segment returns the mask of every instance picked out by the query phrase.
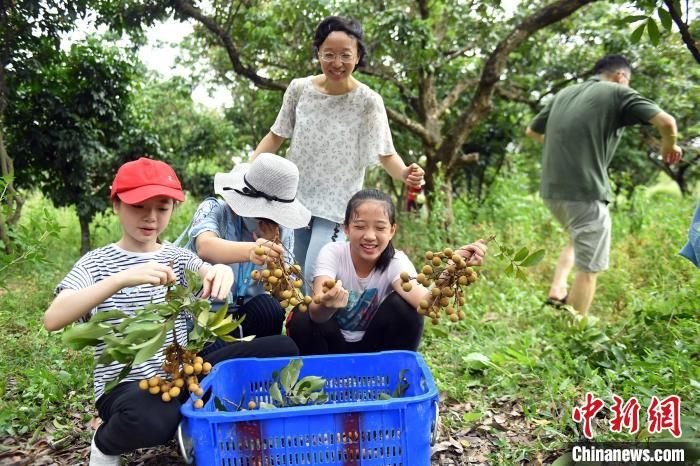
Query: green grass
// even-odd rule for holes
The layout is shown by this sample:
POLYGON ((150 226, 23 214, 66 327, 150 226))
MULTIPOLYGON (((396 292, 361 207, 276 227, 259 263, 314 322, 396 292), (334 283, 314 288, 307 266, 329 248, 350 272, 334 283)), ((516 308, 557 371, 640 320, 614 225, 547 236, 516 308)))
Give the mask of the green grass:
MULTIPOLYGON (((613 207, 613 245, 610 270, 600 274, 596 298, 590 312, 594 322, 578 321, 567 312, 542 306, 559 252, 566 242, 565 234, 550 218, 540 200, 518 192, 516 179, 501 191, 496 186, 496 197, 474 213, 467 210, 467 204, 457 204, 457 223, 444 231, 424 223, 403 223, 397 243, 416 259, 426 250, 445 245, 456 246, 493 233, 501 243, 515 247, 543 248, 548 252, 542 263, 527 273, 527 280, 517 280, 502 273, 507 264, 490 258, 482 269, 481 281, 468 289, 467 319, 455 325, 428 326, 421 347, 441 390, 457 402, 475 405, 469 414, 444 418, 451 433, 479 425, 479 413, 498 410, 499 399, 507 395, 518 400, 540 443, 528 446, 507 444, 489 459, 495 464, 514 464, 520 458, 532 458, 539 451, 550 451, 580 437, 580 427, 571 420, 571 412, 588 390, 611 405, 613 393, 626 399, 636 395, 642 406, 642 428, 646 427, 644 416, 652 395, 662 398, 672 394, 680 395, 685 438, 697 438, 700 409, 696 402, 699 387, 700 325, 700 273, 692 264, 676 253, 685 242, 695 200, 683 199, 664 190, 640 191, 631 202, 613 207)), ((630 439, 630 435, 612 434, 605 429, 597 429, 597 439, 630 439)), ((488 432, 498 439, 503 437, 496 428, 488 432)))
MULTIPOLYGON (((42 317, 53 297, 53 290, 79 257, 80 232, 74 209, 53 209, 52 213, 62 228, 59 240, 53 241, 48 252, 48 263, 20 266, 11 273, 7 289, 0 291, 0 371, 4 376, 0 381, 0 433, 13 436, 37 432, 49 425, 56 429, 55 438, 60 438, 71 430, 77 414, 82 414, 81 421, 86 422, 92 417, 94 403, 92 397, 92 353, 88 350, 78 352, 64 347, 61 342, 61 332, 50 334, 43 329, 42 317)), ((97 216, 91 228, 93 247, 104 245, 119 238, 120 230, 117 218, 110 214, 97 216)), ((164 238, 172 242, 188 224, 196 204, 190 202, 178 207, 164 238)), ((44 207, 46 201, 34 195, 26 204, 24 216, 29 217, 32 212, 44 207)))
MULTIPOLYGON (((477 209, 463 201, 455 202, 456 223, 445 229, 427 225, 420 217, 401 217, 396 244, 419 263, 424 250, 445 246, 457 246, 494 233, 501 244, 547 250, 546 258, 521 281, 504 274, 505 262, 489 257, 476 284, 468 288, 467 319, 459 323, 434 326, 427 322, 421 349, 448 403, 469 403, 474 407, 468 412, 444 412, 443 427, 453 433, 479 425, 485 412, 496 412, 506 399, 518 405, 530 427, 531 443, 514 443, 494 427, 484 432, 499 449, 488 458, 491 464, 514 464, 533 459, 538 452, 561 449, 567 441, 579 439, 580 429, 571 419, 571 412, 588 390, 611 404, 612 394, 639 399, 644 414, 652 394, 662 398, 674 393, 681 396, 684 438, 696 438, 700 409, 697 404, 700 376, 698 366, 699 349, 700 271, 676 253, 684 243, 694 206, 693 199, 682 199, 665 190, 641 191, 632 199, 619 201, 613 209, 613 246, 610 270, 599 275, 599 290, 590 312, 596 319, 579 321, 566 312, 542 306, 560 248, 566 243, 563 232, 552 220, 540 200, 520 190, 528 184, 514 176, 494 188, 488 201, 477 209)), ((52 211, 63 227, 60 240, 51 245, 48 265, 14 270, 8 288, 0 297, 0 370, 5 376, 0 382, 0 431, 7 435, 28 435, 55 428, 54 439, 67 435, 74 423, 87 421, 92 413, 91 352, 76 352, 62 347, 59 333, 49 335, 42 327, 41 318, 51 299, 53 288, 78 258, 79 231, 73 211, 65 209, 52 211)), ((100 216, 93 224, 94 247, 118 239, 120 229, 113 215, 100 216)), ((195 206, 192 202, 180 206, 164 238, 173 240, 187 224, 195 206)), ((627 438, 598 428, 598 439, 627 438)), ((27 208, 29 212, 41 205, 41 198, 33 198, 27 208)))

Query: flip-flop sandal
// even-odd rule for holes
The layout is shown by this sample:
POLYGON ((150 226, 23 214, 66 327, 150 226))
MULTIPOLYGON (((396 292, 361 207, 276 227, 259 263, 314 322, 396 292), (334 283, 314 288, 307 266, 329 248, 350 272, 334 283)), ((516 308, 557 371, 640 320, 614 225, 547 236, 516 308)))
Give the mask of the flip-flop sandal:
POLYGON ((564 298, 558 299, 559 298, 548 297, 545 301, 544 305, 549 305, 555 307, 556 309, 560 309, 561 308, 567 304, 566 302, 568 297, 568 294, 563 297, 564 298))

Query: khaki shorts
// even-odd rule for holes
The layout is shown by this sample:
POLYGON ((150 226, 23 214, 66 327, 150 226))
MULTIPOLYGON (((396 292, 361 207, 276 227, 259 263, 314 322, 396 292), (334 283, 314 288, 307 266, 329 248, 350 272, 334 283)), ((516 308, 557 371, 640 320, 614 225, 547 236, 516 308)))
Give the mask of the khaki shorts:
POLYGON ((611 220, 606 203, 599 201, 574 201, 550 199, 544 199, 545 204, 552 214, 567 231, 571 238, 574 247, 576 267, 583 271, 594 273, 608 269, 611 238, 611 220))

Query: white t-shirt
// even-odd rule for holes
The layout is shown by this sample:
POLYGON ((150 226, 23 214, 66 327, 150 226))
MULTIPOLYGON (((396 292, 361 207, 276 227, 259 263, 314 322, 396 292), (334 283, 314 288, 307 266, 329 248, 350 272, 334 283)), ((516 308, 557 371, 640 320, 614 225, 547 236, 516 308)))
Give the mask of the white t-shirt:
MULTIPOLYGON (((187 286, 185 269, 197 272, 205 263, 189 250, 166 243, 158 251, 147 253, 139 253, 127 251, 113 244, 91 251, 80 258, 73 268, 55 289, 56 295, 65 289, 80 290, 93 285, 115 274, 146 262, 152 261, 171 266, 179 284, 187 286)), ((167 287, 143 284, 137 286, 124 288, 118 291, 89 312, 81 321, 86 321, 97 312, 118 309, 130 315, 150 304, 164 303, 167 287)), ((165 357, 160 351, 149 360, 132 368, 123 381, 131 381, 145 379, 158 375, 165 376, 162 366, 165 357)), ((114 362, 108 365, 96 364, 94 371, 94 392, 97 401, 103 393, 105 384, 116 377, 124 367, 124 364, 114 362)), ((178 343, 184 346, 188 343, 187 327, 185 318, 181 312, 176 321, 175 326, 178 343)), ((104 349, 104 344, 95 346, 94 357, 97 362, 104 349)), ((163 348, 174 342, 172 332, 167 332, 163 348)), ((106 322, 117 325, 122 319, 113 319, 106 322)))
POLYGON ((285 93, 283 103, 271 131, 278 136, 291 139, 286 157, 296 164, 300 173, 298 199, 316 216, 342 224, 347 201, 358 191, 362 189, 366 168, 379 162, 379 156, 396 153, 393 143, 386 111, 381 96, 363 84, 343 95, 326 95, 313 85, 311 77, 292 80, 285 93))
POLYGON ((416 276, 416 271, 412 263, 404 253, 397 250, 394 257, 386 269, 380 272, 376 268, 366 277, 362 278, 358 277, 351 258, 349 242, 327 243, 320 251, 314 278, 320 276, 328 276, 342 281, 342 287, 349 291, 348 306, 335 312, 334 316, 340 327, 345 340, 349 342, 357 342, 363 338, 365 331, 377 310, 387 295, 393 291, 392 283, 400 279, 401 272, 406 271, 412 276, 416 276))

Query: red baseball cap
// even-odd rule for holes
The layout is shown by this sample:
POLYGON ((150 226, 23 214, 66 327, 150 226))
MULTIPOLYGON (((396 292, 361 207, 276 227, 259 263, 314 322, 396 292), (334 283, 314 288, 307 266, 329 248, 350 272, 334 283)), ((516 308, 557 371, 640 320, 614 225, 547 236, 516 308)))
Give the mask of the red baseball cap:
POLYGON ((125 163, 119 169, 111 186, 110 200, 116 196, 127 204, 136 204, 157 196, 166 196, 178 201, 184 201, 185 197, 179 180, 174 170, 164 162, 141 157, 137 160, 125 163))

